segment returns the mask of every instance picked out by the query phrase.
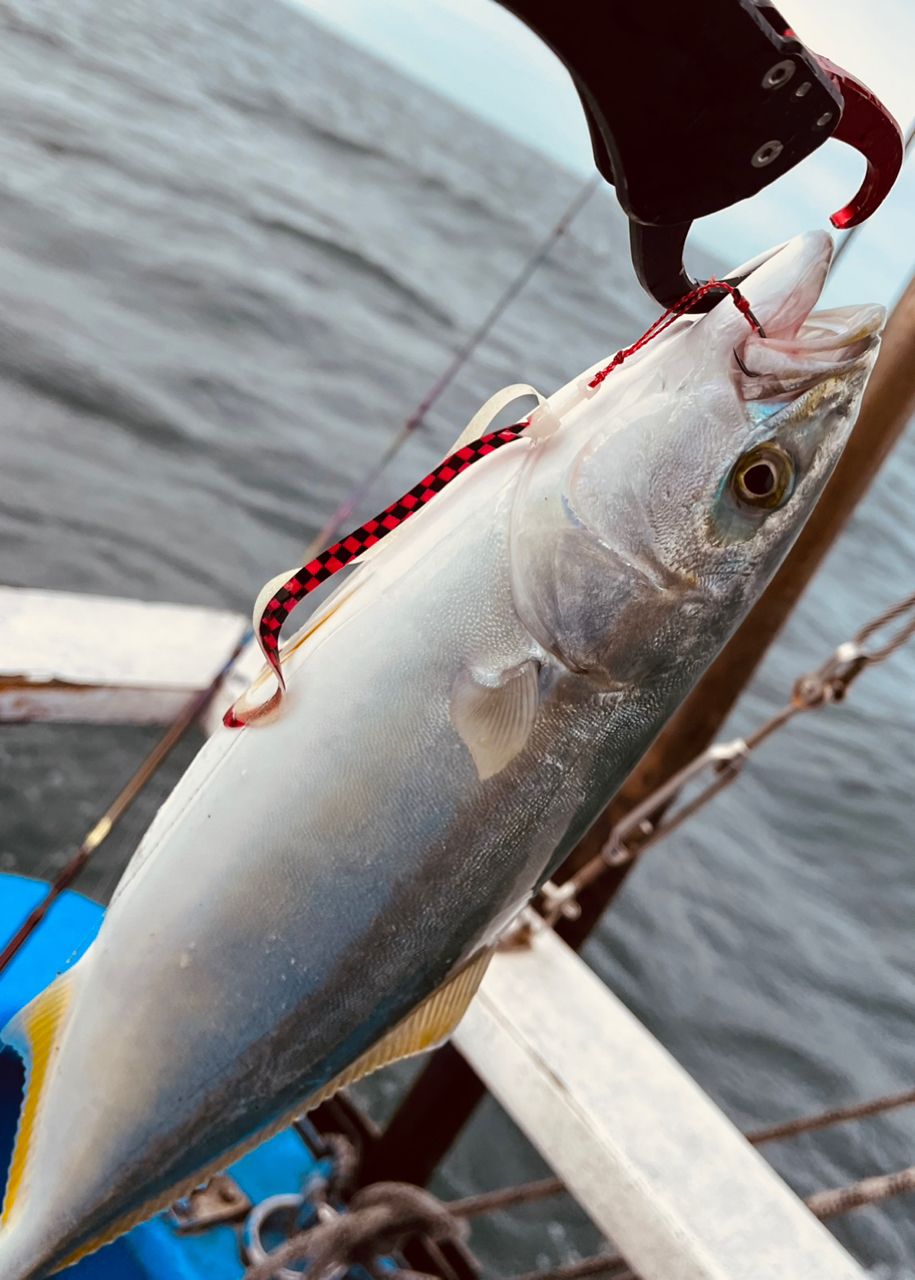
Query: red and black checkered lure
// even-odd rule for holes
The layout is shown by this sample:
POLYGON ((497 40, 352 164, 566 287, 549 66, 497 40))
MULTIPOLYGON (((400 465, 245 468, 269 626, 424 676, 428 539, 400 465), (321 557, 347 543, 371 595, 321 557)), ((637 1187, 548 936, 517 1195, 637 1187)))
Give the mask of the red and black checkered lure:
POLYGON ((285 692, 285 681, 281 665, 279 645, 281 630, 287 618, 306 596, 386 536, 429 502, 448 484, 475 462, 507 444, 520 440, 527 422, 490 433, 460 447, 422 480, 378 515, 366 522, 303 566, 290 578, 283 575, 267 584, 257 601, 254 612, 256 637, 269 666, 277 677, 278 688, 270 699, 253 707, 236 704, 225 714, 223 722, 227 727, 240 727, 274 710, 285 692))
MULTIPOLYGON (((286 686, 280 659, 280 634, 285 621, 306 596, 382 539, 430 501, 453 480, 475 462, 507 444, 521 440, 528 421, 484 435, 461 446, 428 475, 388 508, 321 553, 288 577, 284 574, 268 582, 255 603, 254 614, 255 635, 267 662, 277 679, 277 689, 269 699, 252 707, 248 706, 244 695, 225 715, 222 723, 236 729, 274 711, 283 698, 286 686)), ((593 375, 587 385, 593 392, 628 357, 646 345, 689 309, 697 299, 714 290, 727 292, 753 328, 760 328, 747 302, 734 287, 711 279, 657 319, 635 343, 616 354, 610 362, 593 375)))

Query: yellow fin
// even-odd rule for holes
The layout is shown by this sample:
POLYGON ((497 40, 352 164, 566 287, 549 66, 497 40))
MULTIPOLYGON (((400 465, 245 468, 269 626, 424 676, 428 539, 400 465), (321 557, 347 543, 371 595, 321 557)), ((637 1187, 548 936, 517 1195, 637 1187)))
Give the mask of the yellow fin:
POLYGON ((452 1033, 460 1021, 481 983, 492 954, 490 949, 478 956, 418 1005, 410 1015, 378 1040, 371 1048, 308 1100, 308 1110, 312 1109, 343 1088, 352 1084, 384 1066, 435 1047, 452 1033))
POLYGON ((51 1060, 72 995, 72 980, 75 969, 59 976, 3 1029, 3 1041, 20 1053, 26 1065, 25 1094, 18 1125, 13 1155, 10 1166, 0 1224, 7 1225, 27 1190, 28 1164, 51 1060))
POLYGON ((403 1020, 342 1072, 313 1095, 286 1112, 270 1125, 200 1170, 192 1177, 119 1219, 99 1235, 77 1249, 58 1265, 56 1271, 69 1267, 169 1206, 213 1174, 223 1170, 291 1124, 296 1119, 342 1089, 386 1065, 435 1047, 454 1031, 479 987, 493 952, 486 949, 423 1001, 403 1020))

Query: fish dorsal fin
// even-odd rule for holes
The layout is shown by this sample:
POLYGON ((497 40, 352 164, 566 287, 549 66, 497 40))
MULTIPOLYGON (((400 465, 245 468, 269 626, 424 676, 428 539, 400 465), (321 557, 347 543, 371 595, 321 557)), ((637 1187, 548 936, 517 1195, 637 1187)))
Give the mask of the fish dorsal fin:
POLYGON ((458 676, 453 687, 450 708, 452 722, 471 755, 481 781, 500 773, 522 750, 527 742, 534 724, 539 704, 539 662, 529 658, 517 667, 502 673, 496 683, 485 683, 472 671, 465 669, 458 676))
POLYGON ((3 1028, 1 1040, 20 1054, 26 1067, 25 1090, 9 1172, 0 1224, 7 1226, 26 1197, 28 1190, 28 1165, 37 1130, 43 1094, 48 1078, 50 1065, 72 997, 74 970, 59 976, 3 1028))
POLYGON ((159 1194, 128 1214, 124 1215, 75 1250, 58 1264, 58 1269, 71 1266, 165 1208, 214 1173, 225 1168, 290 1125, 294 1120, 347 1086, 388 1064, 435 1047, 450 1035, 460 1021, 481 982, 493 952, 487 949, 474 958, 421 1003, 402 1021, 331 1081, 262 1130, 200 1170, 192 1177, 159 1194))
POLYGON ((541 393, 530 384, 519 383, 508 386, 493 394, 479 409, 458 437, 448 454, 453 453, 467 444, 477 440, 486 434, 494 418, 504 409, 519 399, 528 398, 535 398, 539 406, 545 404, 545 399, 541 393))
POLYGON ((307 1109, 311 1110, 340 1090, 391 1063, 432 1049, 448 1038, 456 1028, 479 987, 493 953, 489 949, 482 952, 417 1006, 412 1013, 385 1035, 341 1073, 307 1100, 307 1109))

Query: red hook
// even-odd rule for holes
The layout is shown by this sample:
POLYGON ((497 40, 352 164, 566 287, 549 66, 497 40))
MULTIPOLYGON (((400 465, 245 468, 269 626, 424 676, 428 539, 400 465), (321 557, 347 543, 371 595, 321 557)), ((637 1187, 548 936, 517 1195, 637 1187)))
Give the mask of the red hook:
POLYGON ((854 76, 821 54, 815 54, 818 62, 840 92, 844 105, 839 124, 831 135, 860 151, 868 164, 861 188, 846 205, 831 216, 830 220, 837 229, 849 229, 865 221, 879 206, 892 188, 904 161, 904 145, 902 131, 893 116, 871 90, 854 76))

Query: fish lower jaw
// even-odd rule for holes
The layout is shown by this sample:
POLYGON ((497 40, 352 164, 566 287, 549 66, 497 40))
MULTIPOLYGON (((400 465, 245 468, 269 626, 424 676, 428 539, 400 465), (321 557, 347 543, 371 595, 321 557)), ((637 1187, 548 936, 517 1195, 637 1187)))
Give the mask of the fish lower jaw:
POLYGON ((787 339, 751 334, 735 350, 735 360, 739 374, 737 381, 744 399, 748 401, 794 399, 807 389, 827 380, 844 377, 861 369, 869 371, 876 358, 881 342, 882 308, 866 308, 868 314, 861 323, 849 324, 844 330, 815 337, 806 337, 804 327, 798 335, 787 339))

